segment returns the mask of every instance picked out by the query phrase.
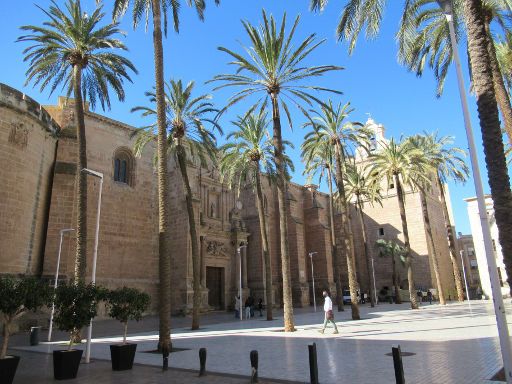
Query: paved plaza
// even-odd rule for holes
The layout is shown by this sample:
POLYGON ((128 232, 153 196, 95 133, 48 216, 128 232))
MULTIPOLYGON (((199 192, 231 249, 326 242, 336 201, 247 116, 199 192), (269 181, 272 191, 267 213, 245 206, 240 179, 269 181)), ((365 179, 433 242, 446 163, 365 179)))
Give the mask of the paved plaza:
MULTIPOLYGON (((362 321, 350 321, 350 309, 342 313, 335 313, 340 335, 332 335, 332 328, 322 335, 318 331, 324 315, 309 308, 295 311, 297 333, 282 333, 282 314, 278 313, 276 321, 268 322, 259 317, 241 321, 225 313, 205 316, 202 329, 193 332, 186 328, 189 318, 173 319, 173 346, 184 350, 170 354, 170 371, 164 373, 160 370, 162 356, 144 352, 154 350, 158 337, 154 327, 151 331, 142 328, 156 326, 155 319, 150 319, 134 327, 138 332, 130 335, 129 340, 138 344, 135 368, 130 372, 112 372, 109 363, 109 344, 119 342, 120 337, 107 336, 118 334, 121 328, 113 322, 96 322, 92 352, 94 360, 90 365, 81 364, 77 383, 204 383, 247 383, 250 372, 249 352, 258 349, 261 382, 309 382, 308 344, 317 343, 319 376, 320 383, 395 383, 392 358, 389 354, 393 345, 400 344, 402 351, 414 354, 403 358, 406 382, 411 383, 491 383, 490 379, 501 366, 492 303, 481 301, 469 305, 454 303, 445 307, 425 304, 417 311, 408 310, 408 304, 396 305, 382 304, 372 309, 365 305, 361 306, 362 321), (211 373, 203 378, 198 378, 198 351, 202 347, 208 348, 207 370, 211 373)), ((13 339, 11 353, 22 353, 23 358, 14 383, 53 382, 50 351, 62 348, 62 342, 43 343, 35 347, 23 346, 20 337, 13 339), (29 360, 37 361, 32 367, 29 360)))

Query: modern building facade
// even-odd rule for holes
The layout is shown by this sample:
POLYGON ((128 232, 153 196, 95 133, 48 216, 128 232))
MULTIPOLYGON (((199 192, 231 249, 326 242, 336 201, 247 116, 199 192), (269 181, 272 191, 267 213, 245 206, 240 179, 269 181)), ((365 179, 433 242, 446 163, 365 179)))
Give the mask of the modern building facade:
MULTIPOLYGON (((464 199, 467 203, 467 209, 473 240, 475 253, 477 262, 481 288, 483 294, 488 298, 492 298, 492 292, 488 267, 487 259, 484 246, 483 235, 476 197, 464 199)), ((507 275, 501 251, 501 247, 499 241, 499 232, 495 221, 492 197, 486 194, 485 200, 490 228, 491 236, 493 247, 494 256, 496 260, 497 268, 502 294, 505 297, 510 296, 510 289, 507 280, 507 275)))
MULTIPOLYGON (((73 228, 76 221, 75 185, 77 148, 73 100, 60 97, 57 104, 43 107, 19 91, 2 84, 0 88, 0 183, 0 272, 12 274, 34 274, 51 278, 55 273, 60 229, 73 228)), ((87 143, 88 168, 104 174, 96 282, 107 287, 132 286, 148 292, 153 298, 153 309, 157 307, 158 272, 157 181, 153 160, 154 148, 150 143, 138 158, 133 155, 134 127, 89 111, 86 104, 85 120, 87 143)), ((228 188, 213 165, 202 167, 190 162, 188 170, 193 192, 194 210, 199 228, 203 309, 232 309, 241 276, 244 294, 265 299, 265 272, 254 193, 248 185, 239 194, 228 188)), ((311 185, 306 186, 290 183, 287 195, 290 263, 294 306, 307 306, 313 302, 311 263, 307 253, 314 252, 313 260, 316 295, 320 298, 322 289, 334 289, 334 275, 328 195, 311 185)), ((183 182, 174 160, 169 158, 170 207, 172 286, 172 311, 187 312, 192 306, 192 260, 183 182)), ((364 220, 374 264, 377 290, 391 286, 391 260, 379 256, 373 245, 378 237, 403 242, 396 193, 392 188, 385 192, 382 206, 364 204, 364 220)), ((415 191, 406 190, 406 210, 413 254, 413 267, 417 289, 436 287, 429 257, 432 248, 427 243, 419 196, 415 191)), ((265 178, 263 184, 265 214, 267 218, 272 270, 274 305, 281 306, 282 288, 277 194, 274 186, 265 178)), ((448 295, 455 290, 438 191, 433 187, 427 198, 444 288, 448 295)), ((91 176, 88 180, 88 228, 87 275, 90 277, 99 182, 91 176)), ((367 275, 359 222, 351 206, 357 274, 361 292, 368 292, 370 279, 367 275)), ((74 276, 75 238, 69 234, 64 238, 59 278, 66 279, 74 276)), ((340 256, 342 285, 348 286, 345 260, 340 256)), ((340 214, 335 212, 335 232, 341 244, 340 214)), ((384 140, 384 127, 373 123, 377 140, 384 140)), ((402 288, 407 288, 406 270, 399 266, 402 288)))

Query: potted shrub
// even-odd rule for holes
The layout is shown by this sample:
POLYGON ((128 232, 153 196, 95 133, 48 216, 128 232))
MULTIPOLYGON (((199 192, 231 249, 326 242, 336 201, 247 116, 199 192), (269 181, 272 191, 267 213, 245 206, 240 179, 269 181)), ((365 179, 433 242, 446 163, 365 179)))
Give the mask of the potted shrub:
POLYGON ((112 368, 114 370, 127 370, 132 368, 136 350, 137 344, 130 343, 126 343, 128 320, 140 320, 144 311, 149 307, 150 301, 150 296, 146 293, 140 291, 134 288, 123 287, 109 292, 107 298, 107 303, 109 310, 109 316, 121 322, 124 327, 123 340, 122 344, 114 345, 110 345, 112 368))
POLYGON ((76 378, 83 350, 79 349, 72 349, 73 339, 73 331, 81 329, 89 324, 91 319, 97 315, 97 306, 98 302, 102 297, 102 289, 94 285, 76 284, 69 283, 62 284, 56 289, 54 298, 55 310, 54 322, 59 329, 70 334, 69 346, 67 350, 57 350, 53 351, 54 376, 56 380, 71 379, 76 378))
POLYGON ((0 278, 0 311, 2 319, 3 331, 3 341, 0 352, 0 384, 11 384, 14 378, 20 357, 16 356, 7 356, 7 349, 12 323, 28 311, 34 311, 47 304, 49 295, 49 289, 47 285, 40 280, 30 277, 16 278, 5 276, 0 278))

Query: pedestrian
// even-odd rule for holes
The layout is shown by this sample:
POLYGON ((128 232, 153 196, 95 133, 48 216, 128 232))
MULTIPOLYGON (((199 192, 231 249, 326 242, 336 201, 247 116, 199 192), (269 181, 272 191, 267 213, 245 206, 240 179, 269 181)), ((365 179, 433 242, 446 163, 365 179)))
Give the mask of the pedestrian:
POLYGON ((431 290, 430 292, 430 288, 427 292, 427 298, 430 304, 432 304, 433 296, 431 290))
POLYGON ((250 311, 250 316, 253 317, 254 317, 254 313, 255 301, 253 297, 251 296, 249 296, 248 299, 250 311))
POLYGON ((240 318, 240 313, 241 315, 240 308, 240 298, 239 296, 235 296, 235 318, 240 318))
POLYGON ((260 315, 261 318, 263 315, 262 316, 263 302, 261 297, 258 302, 258 308, 260 315))
POLYGON ((334 320, 334 316, 332 308, 332 301, 328 292, 329 291, 323 291, 324 303, 324 309, 325 317, 323 327, 319 332, 323 334, 328 323, 329 322, 333 323, 334 330, 333 334, 339 334, 338 329, 336 324, 334 320))
POLYGON ((251 317, 251 313, 250 300, 250 296, 246 299, 245 304, 245 315, 246 319, 249 319, 251 317))

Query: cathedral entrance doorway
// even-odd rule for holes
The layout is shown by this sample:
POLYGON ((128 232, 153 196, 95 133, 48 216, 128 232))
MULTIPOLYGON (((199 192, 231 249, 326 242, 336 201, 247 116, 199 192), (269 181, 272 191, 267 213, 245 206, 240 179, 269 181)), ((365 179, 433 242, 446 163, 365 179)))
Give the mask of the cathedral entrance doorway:
POLYGON ((220 267, 206 267, 206 286, 209 291, 208 296, 208 305, 214 309, 224 309, 224 268, 220 267))

